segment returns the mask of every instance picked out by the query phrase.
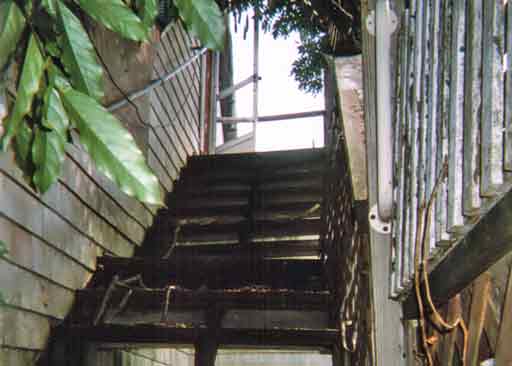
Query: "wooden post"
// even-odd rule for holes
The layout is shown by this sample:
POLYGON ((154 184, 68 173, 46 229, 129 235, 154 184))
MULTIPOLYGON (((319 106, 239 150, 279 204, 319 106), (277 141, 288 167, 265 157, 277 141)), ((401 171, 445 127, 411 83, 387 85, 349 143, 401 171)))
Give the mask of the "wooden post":
POLYGON ((498 338, 496 349, 496 366, 507 366, 512 364, 512 348, 510 345, 510 337, 512 334, 512 269, 509 275, 508 282, 503 309, 502 318, 498 338))
POLYGON ((345 366, 344 361, 343 353, 344 353, 340 345, 339 344, 335 344, 332 348, 332 365, 335 366, 345 366))
MULTIPOLYGON (((453 358, 455 350, 455 343, 457 336, 457 330, 455 329, 445 335, 442 341, 439 352, 440 365, 451 366, 453 362, 453 358)), ((460 295, 456 295, 453 299, 451 299, 448 305, 447 322, 452 323, 456 317, 460 314, 462 309, 460 295)))
POLYGON ((468 357, 467 365, 472 366, 477 366, 480 346, 480 342, 487 310, 487 300, 489 296, 490 284, 490 275, 486 272, 479 277, 475 282, 473 286, 472 299, 469 321, 468 357))
POLYGON ((217 340, 213 337, 205 336, 196 343, 195 348, 195 359, 194 366, 214 366, 218 347, 217 340))

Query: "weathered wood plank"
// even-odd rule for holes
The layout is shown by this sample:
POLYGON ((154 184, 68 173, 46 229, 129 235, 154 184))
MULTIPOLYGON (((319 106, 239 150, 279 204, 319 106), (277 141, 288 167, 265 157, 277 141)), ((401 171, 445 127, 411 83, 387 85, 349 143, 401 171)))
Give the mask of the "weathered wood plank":
MULTIPOLYGON (((243 258, 227 257, 215 262, 210 262, 200 257, 184 259, 185 258, 176 259, 172 257, 168 260, 145 258, 134 258, 100 257, 97 262, 104 267, 103 274, 99 274, 107 284, 115 273, 127 278, 141 273, 146 284, 153 287, 165 286, 171 283, 187 288, 197 288, 203 285, 210 289, 237 288, 254 285, 264 285, 274 288, 305 289, 309 290, 318 289, 325 289, 326 284, 323 278, 323 270, 321 261, 317 259, 313 260, 290 259, 282 260, 259 260, 243 258)), ((98 277, 98 282, 102 279, 98 277)))
MULTIPOLYGON (((145 324, 133 326, 121 325, 105 325, 93 327, 81 326, 72 326, 60 328, 60 332, 69 336, 77 336, 84 340, 117 343, 146 343, 150 342, 174 344, 193 344, 207 332, 207 328, 178 328, 145 324)), ((226 346, 277 346, 331 347, 339 338, 339 330, 333 329, 318 330, 304 329, 233 329, 226 328, 219 330, 217 339, 220 344, 226 346)))
POLYGON ((463 189, 463 141, 464 119, 464 94, 465 46, 465 2, 462 0, 453 0, 452 17, 450 56, 451 60, 450 65, 450 93, 449 110, 448 133, 448 206, 447 231, 451 233, 458 234, 462 229, 464 224, 462 195, 463 189))
POLYGON ((0 334, 2 334, 2 341, 1 345, 6 347, 15 348, 37 350, 45 350, 50 332, 51 320, 47 317, 31 312, 24 311, 11 307, 2 307, 2 311, 0 311, 0 334))
POLYGON ((511 269, 508 278, 508 282, 503 309, 501 322, 496 347, 496 366, 506 366, 512 364, 512 347, 510 347, 510 338, 512 334, 512 271, 511 269))
MULTIPOLYGON (((432 271, 429 276, 430 285, 433 299, 436 303, 443 303, 466 287, 482 273, 499 260, 512 251, 512 229, 509 224, 512 219, 512 213, 510 209, 512 205, 512 192, 509 192, 482 218, 464 238, 432 271), (448 278, 445 273, 451 273, 448 278)), ((404 303, 405 317, 416 316, 417 312, 414 296, 410 296, 404 303)))
POLYGON ((467 6, 466 49, 465 81, 464 90, 465 94, 464 107, 465 122, 464 125, 464 178, 463 201, 463 213, 468 216, 478 215, 481 203, 480 200, 480 136, 482 89, 482 57, 483 5, 482 0, 470 0, 467 6))
POLYGON ((484 273, 473 283, 472 299, 469 320, 469 331, 467 355, 467 364, 470 366, 475 366, 479 365, 479 359, 480 343, 487 311, 489 293, 491 285, 490 276, 488 273, 484 273))
MULTIPOLYGON (((455 352, 456 340, 458 336, 458 329, 455 329, 444 335, 440 348, 439 353, 439 365, 450 366, 453 364, 453 360, 455 352)), ((453 323, 457 317, 461 314, 462 311, 460 295, 457 295, 453 298, 452 298, 448 304, 448 308, 446 320, 450 323, 453 323)))
POLYGON ((483 18, 483 38, 482 59, 483 63, 482 78, 482 112, 481 149, 481 196, 492 196, 500 192, 500 187, 504 182, 503 169, 503 134, 504 86, 503 63, 504 41, 504 6, 502 1, 484 1, 483 18))
POLYGON ((507 3, 506 8, 505 21, 507 25, 504 43, 505 47, 505 52, 507 56, 505 82, 505 96, 507 96, 504 101, 505 102, 504 109, 505 120, 504 127, 506 128, 504 138, 505 136, 504 157, 504 168, 508 171, 512 171, 512 98, 507 97, 512 95, 512 57, 509 56, 512 55, 512 27, 510 26, 512 23, 512 6, 507 3))
POLYGON ((29 366, 34 365, 41 355, 41 351, 36 351, 16 349, 12 349, 0 347, 0 365, 8 365, 25 366, 29 366))
POLYGON ((3 217, 0 217, 0 239, 6 244, 8 251, 7 258, 21 267, 38 274, 64 286, 74 289, 82 287, 90 277, 92 275, 92 271, 75 259, 67 255, 63 252, 36 237, 31 233, 14 224, 3 217))
MULTIPOLYGON (((55 318, 63 319, 71 308, 74 297, 73 291, 51 282, 47 279, 33 274, 4 260, 0 259, 0 286, 8 304, 11 306, 55 318)), ((51 258, 45 258, 49 267, 51 258)))

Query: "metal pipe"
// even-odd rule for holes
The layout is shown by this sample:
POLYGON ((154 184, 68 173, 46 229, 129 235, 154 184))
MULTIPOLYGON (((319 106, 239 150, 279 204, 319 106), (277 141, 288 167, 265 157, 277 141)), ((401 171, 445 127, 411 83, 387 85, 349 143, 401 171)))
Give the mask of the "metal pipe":
POLYGON ((204 54, 207 50, 206 48, 202 48, 201 50, 187 60, 187 61, 180 65, 175 69, 158 79, 153 80, 146 86, 140 89, 130 93, 124 98, 122 100, 113 103, 107 107, 108 112, 112 112, 128 104, 129 102, 147 94, 160 85, 165 82, 173 78, 182 71, 188 67, 199 57, 204 54))
MULTIPOLYGON (((325 110, 319 110, 315 111, 285 114, 266 116, 262 116, 258 117, 258 122, 266 122, 286 120, 295 119, 299 119, 312 117, 325 116, 325 110)), ((246 123, 254 121, 253 117, 221 117, 216 120, 221 123, 230 123, 228 124, 237 123, 246 123)))
POLYGON ((228 88, 221 91, 218 96, 218 99, 221 100, 229 96, 235 92, 236 91, 244 87, 257 80, 261 80, 262 79, 255 74, 228 88))
POLYGON ((201 66, 200 73, 201 71, 200 79, 201 77, 200 86, 200 100, 199 123, 199 139, 200 149, 201 153, 204 152, 205 140, 205 121, 207 117, 206 112, 206 107, 207 103, 206 99, 207 93, 206 87, 207 83, 207 55, 203 54, 201 58, 201 66))
POLYGON ((212 62, 210 98, 210 109, 209 107, 210 112, 208 130, 208 154, 215 154, 216 146, 216 136, 217 102, 218 102, 216 96, 218 92, 219 76, 219 71, 220 55, 217 51, 212 54, 212 62))
MULTIPOLYGON (((254 33, 253 66, 253 75, 259 75, 259 14, 255 9, 254 20, 254 33)), ((258 95, 259 89, 258 87, 259 83, 258 79, 255 79, 253 85, 253 127, 254 141, 256 145, 257 132, 258 112, 258 95)))
POLYGON ((378 214, 381 221, 390 222, 392 215, 393 187, 392 175, 393 167, 393 134, 392 125, 391 54, 391 37, 397 25, 397 18, 391 8, 389 0, 377 0, 376 5, 376 27, 375 31, 376 39, 376 57, 377 61, 376 72, 376 106, 377 116, 376 120, 377 138, 377 167, 378 177, 377 181, 378 193, 377 201, 378 205, 378 214))

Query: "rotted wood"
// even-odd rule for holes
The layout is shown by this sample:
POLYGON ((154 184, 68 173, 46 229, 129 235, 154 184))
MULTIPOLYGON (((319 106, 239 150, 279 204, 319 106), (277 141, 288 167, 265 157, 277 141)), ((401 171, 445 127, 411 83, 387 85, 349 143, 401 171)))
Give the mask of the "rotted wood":
POLYGON ((503 307, 502 316, 496 348, 496 366, 508 366, 512 364, 512 348, 510 345, 510 339, 512 335, 512 269, 509 273, 507 288, 503 307))
POLYGON ((491 283, 490 280, 490 276, 488 273, 484 273, 476 280, 473 286, 471 308, 470 310, 469 323, 468 354, 467 365, 471 366, 475 366, 479 365, 479 357, 480 343, 487 311, 490 287, 491 283))
MULTIPOLYGON (((195 291, 178 288, 170 290, 164 289, 133 289, 130 296, 127 307, 131 313, 157 312, 162 310, 166 304, 167 295, 170 300, 168 306, 168 311, 197 310, 202 310, 214 307, 222 310, 233 309, 282 310, 327 311, 332 300, 328 291, 267 290, 247 287, 243 289, 212 291, 214 290, 201 290, 195 291)), ((102 289, 84 289, 78 291, 75 304, 74 319, 93 319, 95 310, 99 308, 106 291, 102 289)), ((119 288, 110 292, 109 304, 120 304, 126 296, 127 289, 119 288)))
MULTIPOLYGON (((432 271, 429 276, 430 286, 433 300, 437 304, 446 303, 449 299, 469 285, 482 273, 512 250, 512 213, 512 192, 509 192, 481 219, 465 237, 432 271)), ((418 316, 417 306, 415 297, 412 293, 404 302, 404 317, 410 319, 418 316)))
MULTIPOLYGON (((171 344, 196 344, 199 339, 208 334, 208 329, 204 327, 189 328, 150 324, 126 325, 103 324, 98 326, 68 325, 56 329, 55 334, 70 337, 78 337, 84 341, 132 344, 162 343, 171 344)), ((330 347, 339 341, 339 330, 335 329, 314 330, 310 329, 245 329, 223 328, 218 331, 218 344, 224 346, 235 346, 302 347, 330 347)))
POLYGON ((152 287, 162 287, 172 284, 182 287, 194 289, 204 285, 209 289, 239 288, 244 286, 259 285, 274 288, 302 289, 315 290, 325 289, 322 264, 319 259, 305 260, 292 259, 282 260, 268 260, 240 258, 229 256, 218 260, 210 261, 200 257, 194 258, 181 258, 177 259, 172 257, 168 260, 149 258, 139 258, 103 257, 98 258, 98 266, 103 269, 97 274, 95 283, 99 284, 106 283, 115 275, 125 278, 141 274, 145 284, 152 287))

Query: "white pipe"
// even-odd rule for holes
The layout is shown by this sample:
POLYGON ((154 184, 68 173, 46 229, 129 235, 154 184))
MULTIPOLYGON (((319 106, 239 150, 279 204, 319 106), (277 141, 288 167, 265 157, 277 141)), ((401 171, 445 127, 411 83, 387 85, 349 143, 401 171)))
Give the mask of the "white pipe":
POLYGON ((379 217, 382 221, 389 222, 392 216, 392 212, 393 184, 392 180, 393 158, 393 145, 391 83, 391 37, 397 25, 397 19, 391 8, 389 0, 377 0, 375 13, 376 23, 375 33, 376 37, 376 117, 377 124, 376 128, 377 132, 377 169, 378 177, 377 181, 378 193, 378 211, 379 217))

